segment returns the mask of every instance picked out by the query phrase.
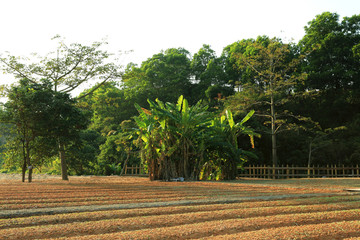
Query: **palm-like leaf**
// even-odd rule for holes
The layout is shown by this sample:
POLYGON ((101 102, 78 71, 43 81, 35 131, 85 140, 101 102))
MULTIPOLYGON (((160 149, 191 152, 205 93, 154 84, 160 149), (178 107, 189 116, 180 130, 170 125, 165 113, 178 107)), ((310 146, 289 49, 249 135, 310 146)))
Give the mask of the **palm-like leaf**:
POLYGON ((150 106, 150 110, 145 109, 135 105, 140 115, 134 118, 139 128, 139 133, 144 144, 143 149, 147 152, 145 153, 147 163, 152 165, 153 171, 163 171, 163 173, 154 173, 159 176, 176 177, 182 176, 186 178, 197 178, 203 165, 209 160, 213 163, 206 166, 222 166, 225 162, 225 170, 230 169, 234 172, 237 164, 242 158, 243 154, 242 150, 238 148, 237 141, 238 134, 247 134, 252 137, 254 134, 252 130, 242 125, 252 116, 253 112, 251 112, 239 123, 235 124, 231 111, 226 111, 225 115, 214 118, 213 114, 207 111, 208 107, 199 102, 193 106, 189 106, 188 101, 180 96, 176 104, 170 103, 164 103, 157 99, 155 101, 148 100, 150 106), (175 168, 175 172, 167 172, 175 168), (160 166, 158 170, 155 166, 160 166))

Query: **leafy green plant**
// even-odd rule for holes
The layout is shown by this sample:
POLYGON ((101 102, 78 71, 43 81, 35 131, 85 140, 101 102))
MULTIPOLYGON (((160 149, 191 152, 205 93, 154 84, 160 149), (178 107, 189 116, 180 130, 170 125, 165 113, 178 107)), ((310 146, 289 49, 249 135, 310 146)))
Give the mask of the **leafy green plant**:
POLYGON ((229 110, 225 114, 219 117, 208 111, 208 107, 203 105, 200 101, 193 106, 189 106, 187 100, 180 96, 176 104, 168 103, 164 103, 157 99, 156 102, 149 100, 150 109, 145 109, 136 104, 140 116, 135 117, 135 121, 138 127, 138 135, 141 140, 138 144, 142 153, 141 155, 143 160, 148 166, 151 180, 160 179, 170 180, 171 178, 180 177, 187 179, 199 179, 200 175, 204 177, 204 168, 218 169, 215 179, 235 179, 238 162, 244 161, 243 155, 251 155, 251 154, 241 150, 238 145, 237 138, 240 134, 250 135, 251 140, 256 133, 251 129, 247 128, 243 125, 254 113, 252 110, 240 123, 235 123, 229 110), (221 178, 219 174, 221 171, 221 178))

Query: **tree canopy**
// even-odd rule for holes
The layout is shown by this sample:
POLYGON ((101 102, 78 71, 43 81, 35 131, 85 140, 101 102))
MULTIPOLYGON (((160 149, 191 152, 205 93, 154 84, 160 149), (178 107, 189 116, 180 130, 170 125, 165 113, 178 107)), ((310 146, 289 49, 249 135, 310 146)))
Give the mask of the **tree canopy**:
POLYGON ((138 65, 130 62, 124 70, 104 48, 105 42, 96 42, 90 45, 76 43, 67 45, 57 36, 58 48, 44 57, 33 56, 28 60, 3 53, 0 58, 1 69, 17 78, 18 82, 12 86, 0 86, 3 95, 7 96, 8 100, 0 109, 2 134, 0 138, 1 163, 13 158, 12 167, 0 166, 1 171, 25 170, 29 166, 43 166, 50 172, 60 172, 51 168, 54 164, 62 167, 63 179, 67 179, 67 174, 122 174, 128 164, 140 164, 149 170, 150 178, 167 180, 177 177, 188 179, 234 179, 238 168, 248 164, 295 165, 320 164, 356 164, 360 159, 360 131, 359 127, 360 91, 360 15, 341 18, 337 13, 323 12, 307 23, 304 36, 298 43, 286 42, 279 38, 260 35, 253 39, 241 39, 224 47, 219 57, 210 45, 205 44, 194 54, 181 47, 165 49, 151 56, 138 65), (77 96, 69 95, 82 86, 89 87, 77 96), (90 87, 89 82, 97 83, 90 87))

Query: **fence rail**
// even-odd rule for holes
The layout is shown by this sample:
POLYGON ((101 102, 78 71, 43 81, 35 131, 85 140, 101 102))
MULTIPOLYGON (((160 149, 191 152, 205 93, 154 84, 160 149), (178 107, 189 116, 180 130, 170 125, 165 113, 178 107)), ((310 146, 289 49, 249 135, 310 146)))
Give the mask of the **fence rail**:
MULTIPOLYGON (((288 178, 324 178, 322 177, 331 178, 358 177, 360 177, 360 170, 359 165, 353 166, 345 166, 329 165, 325 167, 315 166, 306 167, 292 166, 276 166, 256 165, 258 166, 252 165, 238 169, 238 177, 255 178, 281 179, 288 178)), ((124 170, 124 175, 144 176, 148 175, 147 170, 141 165, 134 166, 126 166, 124 170)))
POLYGON ((325 167, 313 166, 306 167, 290 166, 264 166, 266 165, 260 166, 251 165, 249 166, 238 169, 238 177, 259 178, 269 178, 276 179, 283 178, 321 178, 325 177, 330 178, 358 177, 360 177, 359 170, 360 170, 358 165, 354 166, 345 166, 329 165, 325 167))
POLYGON ((124 173, 122 174, 127 175, 131 175, 142 176, 146 176, 147 174, 147 172, 145 168, 143 167, 145 166, 140 165, 137 165, 133 166, 125 166, 124 173))

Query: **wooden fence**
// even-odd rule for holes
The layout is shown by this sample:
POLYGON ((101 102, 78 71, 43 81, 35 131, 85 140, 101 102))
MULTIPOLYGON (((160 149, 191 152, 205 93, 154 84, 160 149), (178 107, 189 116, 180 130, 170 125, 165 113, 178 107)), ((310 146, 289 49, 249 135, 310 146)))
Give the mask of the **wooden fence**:
MULTIPOLYGON (((356 177, 360 177, 360 170, 359 165, 353 166, 345 166, 329 165, 325 167, 313 166, 308 167, 288 166, 277 166, 279 167, 262 165, 260 166, 252 165, 238 169, 238 177, 255 178, 281 179, 288 178, 333 178, 356 177)), ((124 175, 131 176, 131 175, 138 176, 148 176, 147 171, 141 164, 136 166, 126 166, 124 171, 124 175)))
POLYGON ((141 165, 136 165, 134 166, 125 166, 124 172, 123 175, 130 175, 143 176, 147 176, 148 174, 147 175, 147 170, 141 165))
POLYGON ((356 177, 360 177, 359 170, 360 170, 358 165, 349 167, 342 165, 343 166, 332 165, 324 167, 314 166, 307 167, 289 166, 260 166, 252 165, 238 169, 238 177, 257 178, 270 178, 274 179, 289 178, 333 178, 356 177))

